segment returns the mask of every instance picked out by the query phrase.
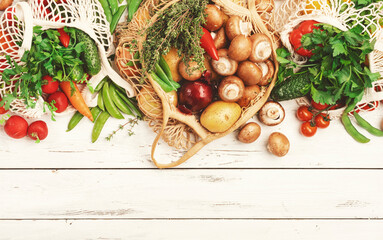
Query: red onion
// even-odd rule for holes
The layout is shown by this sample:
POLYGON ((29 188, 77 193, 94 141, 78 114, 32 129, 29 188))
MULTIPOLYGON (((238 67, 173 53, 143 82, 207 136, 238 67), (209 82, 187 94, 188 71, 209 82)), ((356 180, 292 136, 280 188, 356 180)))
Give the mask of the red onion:
POLYGON ((179 99, 180 105, 184 105, 185 107, 189 109, 193 112, 197 112, 203 109, 209 105, 213 99, 213 94, 212 87, 206 83, 199 80, 198 81, 188 82, 184 83, 181 88, 179 92, 179 99))

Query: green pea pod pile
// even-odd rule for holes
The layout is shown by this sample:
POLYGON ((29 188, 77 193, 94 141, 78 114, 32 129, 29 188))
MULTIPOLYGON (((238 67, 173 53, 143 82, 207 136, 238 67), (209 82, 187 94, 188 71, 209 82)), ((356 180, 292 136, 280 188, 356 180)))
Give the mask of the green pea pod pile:
MULTIPOLYGON (((141 119, 143 116, 141 112, 137 106, 135 101, 127 97, 125 91, 120 87, 114 83, 107 77, 99 83, 95 89, 95 92, 98 92, 97 106, 90 109, 94 119, 95 119, 92 133, 92 142, 94 143, 98 138, 107 120, 111 117, 118 119, 123 119, 125 118, 123 114, 130 115, 141 119)), ((67 132, 73 130, 82 119, 83 115, 77 112, 73 116, 68 124, 67 132)))
POLYGON ((165 59, 161 55, 159 62, 155 64, 155 67, 154 72, 151 72, 150 75, 160 86, 165 92, 169 92, 174 90, 177 91, 177 90, 180 86, 180 84, 174 81, 172 77, 170 68, 165 59))
POLYGON ((105 14, 107 20, 110 24, 110 32, 113 34, 120 19, 127 8, 129 3, 129 2, 133 2, 135 1, 130 1, 128 0, 128 4, 124 4, 122 3, 126 0, 98 0, 101 4, 105 14))

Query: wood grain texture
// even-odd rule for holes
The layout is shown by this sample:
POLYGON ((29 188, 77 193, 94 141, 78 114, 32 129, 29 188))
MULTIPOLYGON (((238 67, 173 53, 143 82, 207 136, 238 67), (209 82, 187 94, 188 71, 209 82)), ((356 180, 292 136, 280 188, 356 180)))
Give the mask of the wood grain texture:
MULTIPOLYGON (((269 127, 262 125, 262 133, 260 139, 251 144, 242 144, 236 138, 236 133, 231 134, 208 145, 195 156, 179 167, 184 168, 383 168, 383 161, 378 157, 383 155, 383 138, 373 137, 370 143, 366 144, 357 143, 347 134, 339 121, 333 121, 328 129, 321 130, 312 138, 303 137, 299 132, 300 123, 294 115, 298 105, 293 101, 282 103, 287 112, 286 119, 282 124, 275 127, 269 127), (288 137, 291 143, 291 149, 287 156, 280 158, 271 155, 266 149, 267 139, 271 132, 280 131, 288 137)), ((57 119, 57 123, 47 119, 50 131, 47 140, 37 144, 28 139, 13 140, 8 137, 0 129, 0 169, 13 168, 151 168, 155 167, 150 159, 150 153, 151 145, 155 135, 144 121, 135 129, 136 135, 129 137, 126 131, 121 131, 109 142, 103 138, 125 121, 108 121, 98 143, 90 144, 92 125, 86 118, 70 133, 65 132, 70 116, 65 116, 57 119)), ((173 160, 178 159, 184 152, 173 149, 162 143, 159 147, 158 159, 173 160)), ((378 126, 383 116, 383 109, 381 108, 374 112, 363 114, 373 125, 378 126)))
POLYGON ((277 219, 314 218, 381 218, 383 214, 383 193, 381 189, 383 181, 383 172, 374 170, 305 170, 178 170, 127 170, 59 171, 37 170, 35 171, 0 171, 0 219, 20 219, 117 218, 165 218, 249 218, 264 219, 273 218, 277 219))
POLYGON ((50 240, 55 239, 78 240, 165 240, 173 239, 192 240, 209 240, 213 239, 226 240, 240 239, 241 240, 252 240, 256 239, 269 240, 283 239, 286 240, 340 240, 338 239, 357 240, 365 239, 372 240, 380 240, 383 233, 383 221, 320 221, 274 220, 270 221, 264 220, 164 220, 117 220, 111 221, 99 220, 95 221, 83 220, 61 220, 57 221, 0 221, 0 240, 24 240, 27 235, 29 240, 50 240))

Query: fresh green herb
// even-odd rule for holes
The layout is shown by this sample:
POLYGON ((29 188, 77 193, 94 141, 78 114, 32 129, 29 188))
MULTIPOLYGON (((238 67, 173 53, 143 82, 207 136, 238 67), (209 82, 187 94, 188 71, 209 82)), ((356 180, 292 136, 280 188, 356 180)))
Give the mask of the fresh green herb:
POLYGON ((124 124, 120 125, 118 129, 114 131, 107 137, 105 138, 109 141, 111 140, 118 131, 122 130, 126 127, 128 126, 128 127, 127 131, 129 136, 131 136, 135 134, 133 130, 133 128, 137 125, 139 121, 139 117, 134 118, 130 119, 124 124))
POLYGON ((155 64, 159 62, 161 56, 167 53, 171 47, 175 47, 177 49, 180 56, 183 54, 183 62, 187 65, 191 58, 198 63, 198 68, 204 69, 204 51, 200 45, 200 39, 202 35, 202 26, 205 22, 205 15, 204 11, 208 1, 206 0, 181 0, 163 11, 160 12, 156 22, 145 31, 146 36, 146 40, 143 44, 143 54, 140 56, 141 60, 144 64, 144 72, 150 72, 155 70, 155 64))

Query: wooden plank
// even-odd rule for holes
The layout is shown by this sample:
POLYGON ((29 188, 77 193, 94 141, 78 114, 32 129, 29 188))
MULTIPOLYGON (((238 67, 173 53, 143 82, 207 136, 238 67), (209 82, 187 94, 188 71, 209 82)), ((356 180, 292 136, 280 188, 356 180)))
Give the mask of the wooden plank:
POLYGON ((161 221, 157 220, 126 220, 108 221, 102 220, 94 221, 70 220, 66 221, 62 220, 56 221, 0 221, 1 240, 24 240, 27 235, 29 240, 62 239, 64 235, 66 240, 88 240, 92 239, 113 240, 127 239, 134 240, 155 240, 164 239, 171 240, 175 239, 190 240, 209 240, 213 239, 228 240, 238 239, 245 240, 261 239, 265 240, 270 239, 301 240, 299 239, 322 240, 337 240, 341 239, 356 240, 364 239, 375 240, 381 239, 383 232, 383 221, 317 221, 277 220, 271 221, 263 220, 259 221, 249 220, 165 220, 161 221))
POLYGON ((26 171, 5 171, 0 171, 0 219, 37 219, 126 218, 253 218, 261 219, 280 218, 383 218, 383 193, 381 189, 383 181, 383 171, 371 170, 217 170, 118 170, 94 170, 50 171, 46 170, 26 171))
MULTIPOLYGON (((180 167, 185 168, 383 168, 383 162, 378 156, 383 156, 383 148, 379 147, 383 144, 383 138, 373 137, 371 142, 365 145, 356 142, 347 134, 339 121, 333 121, 328 129, 318 131, 317 135, 312 138, 306 138, 299 134, 300 122, 295 118, 296 105, 294 101, 282 104, 286 107, 287 116, 282 124, 275 127, 268 127, 262 124, 262 133, 260 139, 251 144, 241 144, 236 138, 236 133, 231 134, 208 145, 200 152, 180 167), (283 158, 277 158, 268 153, 266 149, 267 139, 270 133, 276 131, 282 132, 290 139, 291 149, 288 155, 283 158)), ((47 119, 50 131, 48 138, 44 141, 38 144, 28 139, 13 140, 7 137, 4 132, 0 130, 0 150, 1 154, 0 169, 13 168, 150 168, 154 167, 150 159, 150 148, 155 135, 143 121, 135 130, 136 135, 129 137, 126 131, 121 131, 109 142, 102 138, 95 144, 90 144, 90 136, 92 129, 91 123, 85 119, 72 132, 66 133, 66 126, 70 116, 64 116, 53 122, 47 119)), ((163 161, 175 160, 181 156, 183 152, 170 148, 164 143, 159 146, 158 158, 163 161)), ((383 117, 383 110, 379 110, 363 115, 373 124, 377 126, 383 117)), ((103 138, 117 128, 123 121, 109 121, 102 134, 103 138)))

